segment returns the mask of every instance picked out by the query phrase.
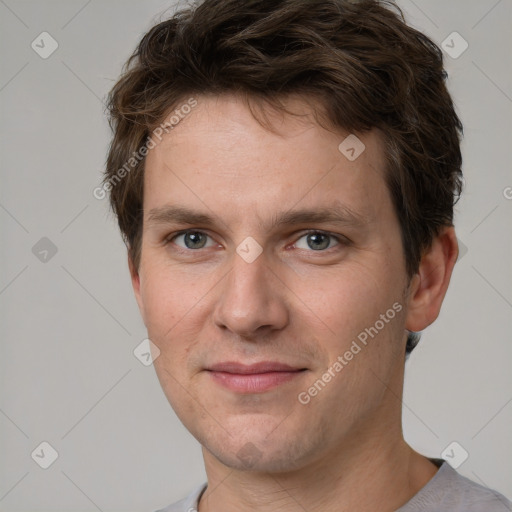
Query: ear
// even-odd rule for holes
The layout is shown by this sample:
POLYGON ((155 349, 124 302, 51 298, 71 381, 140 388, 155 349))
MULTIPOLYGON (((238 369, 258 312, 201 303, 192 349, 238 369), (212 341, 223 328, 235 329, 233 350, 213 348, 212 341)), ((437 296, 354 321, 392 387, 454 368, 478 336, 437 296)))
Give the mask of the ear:
POLYGON ((434 322, 438 316, 443 302, 458 255, 458 244, 454 228, 452 226, 443 228, 439 235, 434 239, 430 248, 423 254, 418 271, 411 280, 408 297, 408 309, 405 328, 411 331, 421 331, 434 322))
POLYGON ((144 305, 141 294, 140 287, 140 279, 139 270, 135 266, 129 254, 128 255, 128 264, 132 285, 134 293, 142 318, 145 324, 145 314, 144 305))

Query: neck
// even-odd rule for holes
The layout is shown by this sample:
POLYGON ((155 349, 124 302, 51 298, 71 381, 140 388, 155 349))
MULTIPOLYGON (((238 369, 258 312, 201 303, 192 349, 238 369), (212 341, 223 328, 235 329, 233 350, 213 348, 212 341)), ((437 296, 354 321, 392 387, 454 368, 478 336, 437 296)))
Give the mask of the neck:
POLYGON ((320 511, 325 512, 372 511, 393 512, 407 502, 435 475, 437 468, 426 458, 417 453, 405 443, 401 434, 392 441, 382 439, 382 424, 378 430, 381 439, 373 432, 361 433, 349 443, 305 467, 290 472, 270 473, 242 471, 224 466, 210 453, 203 449, 208 480, 208 487, 200 501, 198 512, 237 512, 244 510, 263 512, 279 511, 286 512, 320 511))
POLYGON ((437 472, 436 466, 426 458, 414 451, 404 440, 401 426, 403 375, 397 369, 393 381, 385 384, 387 390, 379 407, 367 417, 361 418, 337 444, 328 446, 312 460, 290 471, 250 471, 226 466, 204 447, 203 454, 208 482, 208 486, 199 503, 198 512, 238 512, 242 510, 261 512, 273 512, 278 509, 282 512, 347 512, 356 510, 360 512, 393 512, 409 501, 437 472))

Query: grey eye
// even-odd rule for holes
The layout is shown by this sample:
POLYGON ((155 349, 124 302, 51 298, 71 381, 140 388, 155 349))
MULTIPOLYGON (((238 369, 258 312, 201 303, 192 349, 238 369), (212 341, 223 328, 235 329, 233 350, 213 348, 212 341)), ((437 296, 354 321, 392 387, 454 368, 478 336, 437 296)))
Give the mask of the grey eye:
POLYGON ((173 240, 176 245, 190 249, 199 249, 203 248, 207 246, 208 235, 199 231, 190 231, 177 235, 173 240), (183 243, 177 243, 181 239, 183 243))
POLYGON ((301 249, 309 249, 317 251, 321 251, 331 247, 338 244, 338 243, 333 236, 328 234, 318 232, 316 233, 309 233, 300 238, 296 244, 297 247, 301 249), (305 244, 300 241, 305 240, 305 244), (336 242, 332 245, 331 244, 332 242, 336 242))

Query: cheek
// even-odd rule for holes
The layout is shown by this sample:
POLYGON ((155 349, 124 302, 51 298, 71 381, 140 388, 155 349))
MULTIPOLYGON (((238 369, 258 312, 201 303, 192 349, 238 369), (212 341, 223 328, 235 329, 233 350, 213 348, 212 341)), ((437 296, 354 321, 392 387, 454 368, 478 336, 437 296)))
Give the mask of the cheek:
POLYGON ((176 294, 171 292, 174 287, 174 283, 165 275, 160 274, 157 278, 158 272, 150 273, 146 272, 141 279, 141 295, 144 305, 149 329, 159 330, 166 325, 172 322, 173 318, 177 312, 175 306, 176 294))
POLYGON ((164 263, 146 266, 141 278, 141 295, 144 305, 147 329, 149 338, 158 346, 161 352, 165 357, 165 365, 183 371, 185 367, 187 356, 198 342, 200 332, 204 327, 207 314, 207 292, 212 286, 208 279, 201 278, 188 271, 184 271, 164 263))
POLYGON ((144 305, 145 321, 149 338, 158 346, 162 353, 177 349, 176 343, 170 343, 171 338, 177 340, 176 332, 186 312, 186 301, 183 296, 182 284, 174 278, 172 273, 165 269, 155 266, 147 267, 141 275, 141 297, 144 305), (175 291, 179 289, 179 294, 175 291))
POLYGON ((197 279, 164 262, 161 257, 152 256, 149 250, 141 274, 141 293, 149 323, 154 326, 176 322, 183 317, 192 304, 197 303, 201 296, 200 283, 197 279))
POLYGON ((381 267, 387 270, 378 272, 374 269, 361 265, 353 266, 349 269, 337 268, 330 269, 327 273, 324 269, 304 278, 297 285, 296 292, 308 309, 313 312, 324 328, 343 338, 354 333, 357 329, 364 328, 368 322, 374 323, 395 301, 400 299, 398 280, 392 278, 393 270, 388 268, 385 263, 381 261, 381 267))
POLYGON ((320 279, 319 275, 302 280, 301 286, 297 293, 308 307, 301 309, 311 317, 305 321, 319 326, 315 334, 331 365, 341 356, 343 360, 343 378, 337 379, 332 389, 340 388, 340 392, 347 388, 361 391, 372 384, 367 381, 369 367, 383 377, 386 367, 390 366, 397 353, 403 331, 403 307, 399 272, 385 261, 381 260, 379 265, 359 264, 346 269, 335 268, 320 279), (315 314, 307 313, 308 308, 315 314))
POLYGON ((188 406, 183 398, 183 386, 187 387, 188 376, 186 372, 188 358, 197 338, 190 328, 190 321, 193 317, 194 310, 189 303, 195 299, 186 293, 189 289, 176 273, 167 268, 153 265, 143 275, 141 279, 141 293, 146 314, 146 325, 149 339, 159 348, 160 354, 154 361, 154 367, 162 388, 171 406, 176 410, 188 406))

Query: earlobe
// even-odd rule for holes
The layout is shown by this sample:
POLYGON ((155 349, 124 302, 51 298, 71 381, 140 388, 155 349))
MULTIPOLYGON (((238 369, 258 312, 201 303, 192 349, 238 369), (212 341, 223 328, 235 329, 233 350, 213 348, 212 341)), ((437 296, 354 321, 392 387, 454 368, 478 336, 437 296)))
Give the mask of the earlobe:
POLYGON ((438 316, 443 301, 446 294, 452 273, 458 254, 458 244, 453 226, 443 228, 439 235, 435 237, 430 248, 426 250, 422 257, 417 274, 412 278, 408 300, 408 310, 405 328, 411 331, 421 331, 434 322, 438 316))

